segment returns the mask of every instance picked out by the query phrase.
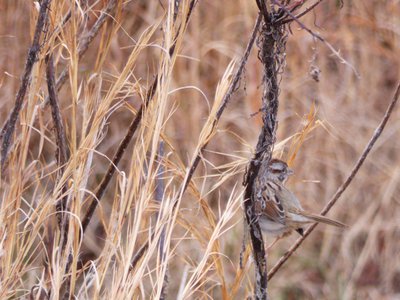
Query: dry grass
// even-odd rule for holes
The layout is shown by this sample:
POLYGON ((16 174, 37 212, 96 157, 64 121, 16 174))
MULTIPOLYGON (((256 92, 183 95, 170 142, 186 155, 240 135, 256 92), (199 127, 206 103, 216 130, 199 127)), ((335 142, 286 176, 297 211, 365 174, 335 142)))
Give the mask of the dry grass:
MULTIPOLYGON (((259 115, 251 115, 259 109, 261 96, 261 71, 256 50, 252 51, 241 86, 230 102, 217 127, 213 127, 215 115, 245 47, 257 15, 255 3, 248 1, 223 2, 219 1, 199 1, 186 27, 189 1, 183 1, 176 20, 167 1, 120 1, 82 58, 79 54, 80 37, 90 30, 107 1, 87 1, 91 6, 72 7, 70 1, 54 0, 49 14, 50 24, 38 60, 33 68, 32 79, 17 125, 6 168, 2 175, 0 211, 0 299, 41 298, 51 291, 50 299, 58 299, 66 277, 70 282, 70 289, 78 299, 159 299, 165 293, 167 299, 243 299, 252 293, 254 271, 250 258, 242 271, 239 267, 239 256, 243 238, 242 185, 243 174, 257 139, 260 124, 259 115), (45 56, 53 50, 57 76, 66 67, 70 74, 58 96, 71 157, 62 168, 57 164, 56 141, 50 107, 45 105, 47 94, 45 56), (119 144, 146 98, 154 79, 158 84, 135 134, 81 241, 79 240, 80 222, 119 144), (70 221, 65 250, 60 245, 61 236, 57 222, 56 203, 65 196, 68 200, 70 221), (186 192, 182 192, 193 162, 202 146, 207 143, 207 147, 186 192), (133 270, 129 265, 137 252, 148 239, 148 248, 133 270), (73 12, 70 21, 60 27, 69 9, 73 12), (161 236, 165 241, 162 255, 158 243, 161 236), (164 144, 164 155, 159 154, 161 140, 164 144), (67 267, 70 252, 73 256, 71 267, 67 267)), ((397 1, 358 0, 345 2, 341 11, 334 1, 326 0, 302 21, 327 39, 362 76, 358 79, 353 70, 331 55, 331 51, 293 23, 287 46, 287 65, 281 84, 278 137, 275 155, 289 160, 296 174, 288 183, 309 211, 318 212, 346 177, 383 115, 400 75, 400 7, 397 1), (308 72, 314 67, 321 69, 320 82, 314 81, 308 72)), ((269 283, 269 293, 275 299, 394 299, 400 295, 400 198, 400 140, 400 111, 397 107, 383 134, 356 178, 328 216, 351 225, 346 232, 320 225, 269 283)), ((19 0, 0 2, 0 117, 4 121, 13 106, 38 13, 33 2, 19 0)), ((273 246, 269 256, 270 267, 294 243, 294 235, 273 246)))

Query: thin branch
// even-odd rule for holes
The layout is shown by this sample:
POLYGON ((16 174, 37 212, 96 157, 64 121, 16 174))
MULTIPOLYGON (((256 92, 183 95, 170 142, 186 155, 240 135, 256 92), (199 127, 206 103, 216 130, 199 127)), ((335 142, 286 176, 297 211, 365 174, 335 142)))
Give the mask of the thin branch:
MULTIPOLYGON (((226 93, 216 114, 216 118, 213 124, 213 130, 217 125, 219 120, 223 112, 230 100, 234 92, 238 89, 241 78, 249 56, 252 48, 256 39, 257 35, 261 22, 262 18, 260 14, 258 16, 244 54, 241 60, 239 67, 234 76, 226 93)), ((201 159, 201 156, 207 145, 207 143, 202 146, 192 164, 189 170, 188 176, 182 186, 181 192, 178 194, 183 195, 187 188, 199 163, 201 159)), ((135 255, 132 260, 130 269, 133 270, 148 248, 149 244, 149 240, 153 239, 154 232, 149 239, 138 251, 135 255)), ((174 209, 176 209, 177 200, 175 200, 174 209)))
POLYGON ((102 180, 99 186, 96 191, 95 196, 92 200, 86 213, 82 220, 82 235, 84 234, 87 228, 96 209, 98 204, 101 200, 114 174, 116 169, 115 166, 119 166, 118 165, 123 155, 139 125, 143 116, 144 111, 144 107, 148 107, 147 106, 153 97, 156 89, 157 89, 157 83, 158 81, 156 76, 146 96, 145 105, 141 105, 141 106, 137 113, 135 118, 130 125, 127 133, 121 142, 112 160, 112 163, 109 164, 107 171, 102 180))
POLYGON ((53 121, 55 126, 57 150, 57 157, 58 165, 61 166, 67 162, 69 154, 68 146, 66 136, 58 103, 58 98, 56 89, 55 84, 55 76, 53 55, 49 54, 46 58, 47 65, 46 70, 47 83, 49 96, 49 101, 51 108, 53 121))
MULTIPOLYGON (((347 178, 344 182, 338 189, 334 195, 321 212, 321 215, 326 215, 327 213, 339 199, 343 193, 348 187, 360 169, 371 150, 374 145, 382 133, 392 113, 399 98, 400 94, 400 82, 382 120, 379 125, 376 129, 372 137, 366 146, 360 157, 347 178)), ((268 279, 271 279, 281 267, 293 254, 316 227, 319 223, 314 223, 304 232, 304 236, 298 239, 294 245, 283 255, 271 270, 268 274, 268 279)))
MULTIPOLYGON (((85 33, 79 38, 78 47, 78 54, 79 58, 83 57, 87 50, 88 50, 89 46, 99 32, 101 28, 105 22, 109 18, 112 11, 116 5, 117 0, 110 0, 106 8, 102 10, 99 16, 94 24, 91 28, 89 32, 85 33)), ((60 90, 68 78, 69 72, 69 68, 67 65, 61 72, 57 79, 56 84, 57 91, 61 91, 60 90)), ((49 102, 48 96, 43 103, 42 107, 46 106, 49 102)))
POLYGON ((318 0, 318 1, 314 3, 309 7, 307 8, 302 12, 295 16, 295 18, 286 18, 281 21, 278 21, 278 23, 282 25, 285 24, 289 23, 296 19, 300 19, 302 17, 307 14, 319 5, 323 0, 318 0))
MULTIPOLYGON (((55 151, 59 169, 59 178, 64 170, 64 166, 68 160, 69 152, 64 128, 60 111, 55 83, 55 76, 53 54, 47 54, 46 61, 47 65, 46 70, 47 83, 49 96, 49 101, 51 108, 53 121, 55 130, 57 150, 55 151)), ((65 213, 67 210, 67 187, 66 183, 62 189, 63 198, 57 202, 56 207, 59 228, 62 233, 61 249, 64 250, 67 240, 69 223, 67 214, 65 213)))
MULTIPOLYGON (((61 25, 57 26, 57 27, 52 34, 54 35, 59 33, 59 32, 63 27, 70 19, 72 14, 70 9, 67 14, 64 17, 62 23, 61 21, 61 25)), ((7 128, 10 121, 10 115, 3 125, 3 127, 1 131, 0 132, 0 140, 3 138, 4 130, 7 128)), ((47 97, 47 103, 49 99, 47 97)))
POLYGON ((352 64, 351 64, 341 56, 340 52, 335 49, 329 42, 320 35, 314 32, 310 29, 295 16, 285 7, 277 2, 276 0, 271 0, 288 14, 301 28, 305 30, 315 38, 322 42, 333 54, 335 56, 339 59, 339 61, 352 69, 355 75, 359 78, 361 77, 359 73, 352 64))
POLYGON ((12 137, 19 114, 22 108, 24 99, 26 92, 30 85, 33 67, 37 60, 41 48, 40 43, 40 39, 41 35, 44 31, 48 16, 48 11, 51 0, 45 0, 41 2, 39 14, 37 21, 33 40, 30 48, 28 54, 23 75, 22 78, 20 87, 16 96, 15 105, 3 127, 3 128, 0 134, 0 138, 3 138, 1 150, 1 174, 4 170, 3 168, 6 161, 12 137))
POLYGON ((264 19, 265 23, 269 23, 270 22, 270 18, 268 10, 265 2, 267 1, 263 0, 256 0, 256 3, 260 12, 264 19))
POLYGON ((78 53, 80 57, 86 52, 90 44, 94 39, 97 35, 104 23, 112 15, 110 15, 117 3, 117 0, 110 0, 107 6, 104 10, 102 10, 100 15, 90 30, 90 31, 83 35, 79 40, 78 49, 78 53))
POLYGON ((146 252, 149 246, 149 240, 152 240, 154 236, 154 232, 147 241, 141 247, 136 253, 132 259, 131 261, 130 268, 131 271, 135 269, 137 264, 146 252))

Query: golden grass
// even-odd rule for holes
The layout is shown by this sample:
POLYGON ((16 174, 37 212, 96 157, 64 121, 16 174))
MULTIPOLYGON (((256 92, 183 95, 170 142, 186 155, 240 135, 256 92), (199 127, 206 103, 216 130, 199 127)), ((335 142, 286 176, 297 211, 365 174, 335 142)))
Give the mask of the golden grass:
MULTIPOLYGON (((252 116, 260 107, 262 69, 257 58, 257 50, 253 50, 241 85, 216 126, 214 119, 248 39, 257 14, 255 3, 244 1, 229 2, 199 1, 187 26, 178 26, 185 23, 190 1, 182 0, 179 14, 174 18, 172 1, 120 1, 83 57, 79 58, 80 39, 94 24, 107 1, 88 1, 89 5, 73 6, 70 1, 54 1, 49 14, 50 24, 40 53, 17 125, 7 166, 0 184, 0 299, 38 298, 60 299, 64 280, 70 279, 70 290, 79 299, 154 299, 166 294, 166 299, 242 299, 251 294, 254 274, 249 246, 244 254, 244 270, 238 267, 243 238, 242 185, 243 174, 257 140, 260 124, 259 115, 252 116), (119 144, 146 97, 154 79, 158 83, 154 96, 144 111, 140 124, 81 242, 79 238, 80 222, 119 144), (45 55, 52 49, 57 75, 65 68, 69 70, 68 79, 58 96, 70 153, 61 175, 56 160, 56 142, 50 108, 43 103, 47 96, 45 55), (68 200, 70 221, 65 252, 61 248, 55 206, 65 195, 68 200), (201 161, 185 192, 181 192, 190 173, 189 168, 200 152, 201 161), (129 267, 137 251, 148 241, 148 248, 133 270, 129 267), (72 18, 62 27, 61 22, 70 8, 72 18), (162 184, 161 201, 156 194, 156 186, 162 184), (159 237, 164 239, 164 252, 160 254, 159 237), (164 156, 158 155, 161 140, 165 148, 164 156), (71 267, 67 268, 69 252, 73 254, 71 267)), ((275 154, 289 160, 296 174, 288 183, 309 211, 318 213, 347 175, 379 122, 400 76, 400 8, 395 1, 346 1, 340 11, 334 1, 325 0, 302 21, 319 33, 362 75, 358 79, 353 70, 333 56, 330 50, 293 24, 287 47, 287 64, 281 83, 278 136, 275 154), (315 65, 321 70, 319 82, 314 81, 308 72, 315 65)), ((361 171, 328 216, 350 225, 346 231, 320 226, 268 284, 271 297, 279 299, 393 299, 400 294, 400 212, 399 208, 400 176, 400 112, 398 108, 361 171)), ((38 13, 34 3, 20 0, 0 2, 0 117, 5 121, 13 105, 38 13)), ((270 267, 296 239, 293 235, 273 247, 267 258, 270 267)))

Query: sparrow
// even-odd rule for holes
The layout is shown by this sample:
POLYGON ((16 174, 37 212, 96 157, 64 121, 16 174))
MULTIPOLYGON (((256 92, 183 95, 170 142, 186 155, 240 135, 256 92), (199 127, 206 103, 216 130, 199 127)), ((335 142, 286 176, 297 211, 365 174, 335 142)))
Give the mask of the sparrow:
POLYGON ((347 225, 320 215, 308 212, 303 209, 297 197, 288 189, 284 185, 290 175, 294 173, 283 160, 276 159, 272 159, 266 167, 261 167, 259 175, 257 177, 253 186, 254 204, 260 227, 264 233, 279 238, 284 237, 296 231, 302 236, 304 232, 304 226, 311 223, 319 222, 338 227, 343 228, 347 227, 347 225))

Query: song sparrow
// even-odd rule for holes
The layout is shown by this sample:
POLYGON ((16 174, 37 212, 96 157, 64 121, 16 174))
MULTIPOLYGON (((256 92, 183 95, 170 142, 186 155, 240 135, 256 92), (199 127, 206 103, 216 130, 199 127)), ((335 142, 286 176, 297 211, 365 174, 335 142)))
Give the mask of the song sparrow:
POLYGON ((260 172, 253 187, 253 194, 255 198, 255 208, 261 229, 267 234, 275 236, 279 238, 288 235, 294 230, 303 236, 303 226, 310 223, 319 222, 343 228, 348 226, 342 223, 320 215, 314 214, 304 211, 297 197, 283 185, 293 172, 284 161, 276 159, 272 159, 267 166, 261 166, 260 172))

